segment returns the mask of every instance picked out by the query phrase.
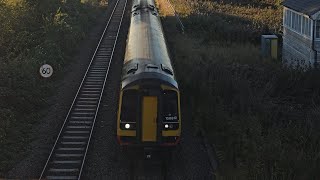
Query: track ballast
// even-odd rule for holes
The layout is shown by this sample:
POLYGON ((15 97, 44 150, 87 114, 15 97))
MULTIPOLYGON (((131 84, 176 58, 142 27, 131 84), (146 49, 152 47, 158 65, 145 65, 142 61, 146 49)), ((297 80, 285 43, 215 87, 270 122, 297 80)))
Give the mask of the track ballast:
POLYGON ((117 1, 101 37, 93 56, 74 99, 57 138, 41 174, 39 179, 80 179, 86 157, 99 108, 106 81, 108 77, 109 70, 115 49, 127 2, 127 0, 117 0, 117 1))

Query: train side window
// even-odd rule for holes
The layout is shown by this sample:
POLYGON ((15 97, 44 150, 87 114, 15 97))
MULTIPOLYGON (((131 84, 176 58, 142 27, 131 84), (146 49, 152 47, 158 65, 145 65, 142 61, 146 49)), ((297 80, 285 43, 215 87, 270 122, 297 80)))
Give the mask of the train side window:
POLYGON ((177 121, 179 120, 178 113, 178 99, 177 92, 175 91, 170 90, 167 90, 163 91, 163 102, 162 106, 163 116, 163 121, 167 121, 165 122, 172 121, 177 121))
POLYGON ((137 90, 125 90, 123 93, 122 99, 122 103, 120 121, 123 122, 136 122, 138 113, 138 92, 137 90))

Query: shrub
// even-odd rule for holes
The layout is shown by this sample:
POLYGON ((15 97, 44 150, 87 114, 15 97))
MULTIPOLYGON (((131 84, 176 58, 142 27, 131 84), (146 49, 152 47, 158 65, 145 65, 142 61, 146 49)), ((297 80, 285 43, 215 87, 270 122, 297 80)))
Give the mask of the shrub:
POLYGON ((267 32, 276 32, 280 29, 281 21, 281 10, 274 1, 240 1, 226 0, 222 2, 210 1, 176 0, 175 0, 174 5, 183 18, 187 30, 185 35, 177 35, 165 26, 167 22, 173 19, 169 17, 164 18, 164 26, 166 30, 170 47, 173 57, 176 74, 185 104, 191 104, 193 111, 194 129, 205 128, 209 139, 215 146, 215 150, 219 161, 218 178, 251 179, 315 179, 320 176, 318 170, 320 166, 318 153, 320 149, 319 119, 320 91, 319 71, 311 70, 306 72, 299 69, 293 71, 282 67, 281 62, 260 58, 260 50, 256 45, 261 34, 267 32), (187 8, 190 12, 179 12, 187 8))
POLYGON ((84 38, 90 26, 94 20, 101 12, 102 7, 99 0, 88 0, 87 2, 75 1, 23 0, 0 0, 0 21, 1 25, 0 32, 0 136, 0 176, 12 167, 15 162, 19 160, 26 151, 27 145, 31 140, 32 128, 39 121, 38 113, 46 107, 46 101, 53 93, 56 82, 59 78, 64 66, 70 62, 70 57, 79 41, 84 38), (47 63, 53 66, 56 74, 44 82, 38 73, 40 67, 43 63, 47 63))

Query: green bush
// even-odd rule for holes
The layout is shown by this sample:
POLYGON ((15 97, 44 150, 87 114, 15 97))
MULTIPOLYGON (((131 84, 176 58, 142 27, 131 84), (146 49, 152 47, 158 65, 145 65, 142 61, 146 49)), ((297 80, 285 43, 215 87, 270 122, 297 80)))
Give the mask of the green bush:
MULTIPOLYGON (((320 166, 318 154, 320 147, 319 141, 320 137, 318 120, 320 116, 319 106, 320 102, 320 80, 314 77, 319 77, 320 73, 316 71, 312 71, 304 73, 291 71, 266 64, 240 64, 236 62, 230 63, 217 62, 202 54, 203 58, 196 57, 200 53, 184 54, 184 59, 176 55, 176 69, 183 97, 188 97, 193 104, 195 123, 205 128, 210 139, 215 145, 219 160, 219 175, 241 177, 245 179, 257 177, 260 179, 264 176, 266 179, 287 177, 283 179, 310 179, 320 176, 317 170, 320 166)), ((242 52, 245 54, 250 52, 242 52)))
POLYGON ((33 125, 38 123, 39 118, 38 113, 46 107, 48 98, 53 94, 56 82, 60 78, 64 65, 70 63, 70 58, 80 40, 83 39, 96 18, 102 11, 104 7, 100 5, 102 1, 98 0, 89 0, 85 2, 77 1, 25 0, 0 0, 0 21, 1 25, 0 32, 0 148, 0 176, 12 167, 15 162, 19 160, 25 152, 31 139, 32 129, 33 125), (45 63, 52 65, 55 70, 55 74, 48 80, 44 81, 38 73, 40 66, 45 63))
MULTIPOLYGON (((315 70, 305 72, 301 70, 290 70, 282 67, 280 61, 260 58, 260 48, 256 46, 261 34, 266 33, 279 32, 281 26, 282 8, 278 6, 277 1, 243 1, 227 0, 218 2, 211 1, 175 0, 174 4, 186 27, 186 33, 182 35, 167 33, 168 39, 174 60, 174 65, 184 104, 191 104, 195 129, 204 128, 211 143, 215 145, 215 149, 219 163, 217 178, 226 179, 315 179, 319 177, 320 159, 319 155, 320 145, 319 121, 320 117, 320 72, 315 70)), ((173 18, 164 18, 164 24, 173 18)), ((173 31, 168 29, 164 26, 167 31, 173 31)))

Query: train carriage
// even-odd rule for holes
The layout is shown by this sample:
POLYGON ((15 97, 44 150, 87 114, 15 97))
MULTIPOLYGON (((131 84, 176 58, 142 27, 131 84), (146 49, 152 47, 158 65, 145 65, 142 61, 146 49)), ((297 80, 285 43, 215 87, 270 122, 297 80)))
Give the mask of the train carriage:
POLYGON ((123 68, 117 122, 117 135, 120 145, 158 146, 174 146, 179 142, 181 130, 180 95, 177 80, 176 82, 161 23, 157 9, 153 0, 134 0, 132 6, 130 27, 128 35, 126 51, 123 68))

